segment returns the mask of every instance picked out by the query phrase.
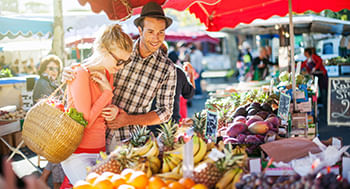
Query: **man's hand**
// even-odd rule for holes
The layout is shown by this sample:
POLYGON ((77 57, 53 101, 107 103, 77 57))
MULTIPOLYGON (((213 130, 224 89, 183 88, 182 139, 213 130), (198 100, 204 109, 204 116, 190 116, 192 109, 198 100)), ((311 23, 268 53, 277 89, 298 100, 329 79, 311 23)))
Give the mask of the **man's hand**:
POLYGON ((120 109, 119 108, 119 112, 116 118, 112 121, 107 121, 107 126, 111 129, 116 129, 126 126, 130 125, 130 117, 124 110, 120 109))
POLYGON ((110 105, 109 105, 102 110, 102 117, 104 117, 106 121, 113 121, 117 116, 119 112, 119 108, 116 106, 112 104, 110 105))

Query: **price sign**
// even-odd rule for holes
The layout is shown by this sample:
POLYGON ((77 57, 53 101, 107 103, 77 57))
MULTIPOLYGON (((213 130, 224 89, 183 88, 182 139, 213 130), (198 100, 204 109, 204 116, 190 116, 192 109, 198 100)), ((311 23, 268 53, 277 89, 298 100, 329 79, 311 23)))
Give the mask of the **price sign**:
POLYGON ((210 140, 214 142, 216 142, 217 134, 218 120, 218 116, 217 112, 212 111, 208 110, 207 113, 206 129, 205 134, 206 132, 206 137, 210 140))
POLYGON ((343 126, 350 126, 350 78, 344 78, 346 77, 342 78, 329 78, 328 97, 328 112, 327 110, 328 118, 328 125, 343 126))
POLYGON ((290 108, 290 104, 291 98, 289 95, 282 93, 281 92, 279 102, 278 115, 282 120, 286 120, 287 122, 289 113, 290 108))

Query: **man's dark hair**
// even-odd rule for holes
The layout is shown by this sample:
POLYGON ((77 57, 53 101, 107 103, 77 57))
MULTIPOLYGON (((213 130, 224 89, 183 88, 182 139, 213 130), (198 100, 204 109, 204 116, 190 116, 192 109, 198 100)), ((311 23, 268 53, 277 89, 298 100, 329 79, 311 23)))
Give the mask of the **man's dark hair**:
MULTIPOLYGON (((140 26, 143 31, 144 25, 144 20, 146 17, 142 18, 141 18, 138 26, 140 26)), ((148 16, 148 17, 155 18, 159 20, 164 20, 166 24, 166 19, 157 17, 148 16)))

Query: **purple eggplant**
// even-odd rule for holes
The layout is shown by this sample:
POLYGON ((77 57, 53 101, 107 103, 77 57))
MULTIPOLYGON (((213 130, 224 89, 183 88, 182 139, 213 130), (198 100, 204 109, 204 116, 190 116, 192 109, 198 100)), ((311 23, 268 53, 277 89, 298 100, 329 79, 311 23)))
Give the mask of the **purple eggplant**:
POLYGON ((263 143, 262 140, 261 140, 255 135, 248 135, 245 139, 245 143, 250 144, 259 144, 263 143))
POLYGON ((238 142, 242 144, 242 142, 243 144, 247 135, 243 134, 239 134, 237 137, 238 142))
POLYGON ((237 123, 229 124, 229 127, 226 131, 227 136, 231 137, 235 137, 239 134, 247 130, 248 126, 244 123, 240 122, 235 122, 237 123))

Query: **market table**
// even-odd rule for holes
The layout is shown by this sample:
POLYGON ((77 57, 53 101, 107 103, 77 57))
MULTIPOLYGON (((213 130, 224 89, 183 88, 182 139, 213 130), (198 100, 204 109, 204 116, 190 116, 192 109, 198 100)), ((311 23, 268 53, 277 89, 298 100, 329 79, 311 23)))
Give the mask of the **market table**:
POLYGON ((3 137, 4 136, 10 134, 11 134, 22 131, 21 130, 21 121, 19 120, 15 121, 0 121, 0 139, 12 152, 8 158, 7 161, 10 161, 16 153, 20 155, 35 168, 41 173, 42 171, 32 162, 28 159, 25 154, 20 151, 20 149, 24 143, 23 139, 16 147, 11 146, 3 137))

